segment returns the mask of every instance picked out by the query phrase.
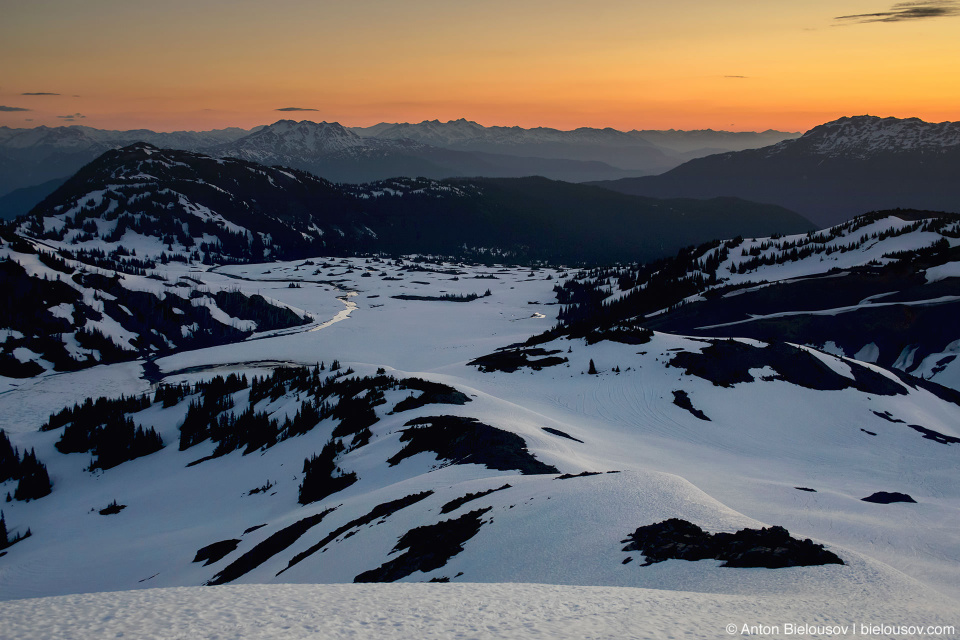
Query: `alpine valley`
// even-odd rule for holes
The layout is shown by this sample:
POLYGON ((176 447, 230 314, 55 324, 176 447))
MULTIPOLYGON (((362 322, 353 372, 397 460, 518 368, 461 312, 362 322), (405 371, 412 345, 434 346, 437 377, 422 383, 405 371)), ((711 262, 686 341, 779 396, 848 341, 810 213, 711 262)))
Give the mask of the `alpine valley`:
MULTIPOLYGON (((715 638, 747 624, 780 626, 769 637, 787 637, 783 622, 853 627, 879 623, 878 637, 951 636, 960 620, 960 215, 937 208, 871 206, 817 229, 828 209, 795 211, 736 198, 661 199, 537 177, 395 177, 348 185, 309 173, 277 136, 300 130, 304 147, 330 143, 324 155, 389 159, 395 151, 496 154, 507 131, 476 131, 466 123, 390 125, 355 131, 282 122, 244 134, 223 131, 201 151, 163 148, 159 140, 106 149, 4 229, 0 235, 0 523, 0 618, 11 637, 388 637, 715 638)), ((556 134, 525 129, 510 144, 547 162, 556 134)), ((811 148, 815 130, 773 149, 811 148)), ((712 158, 740 158, 770 151, 738 151, 712 158)))

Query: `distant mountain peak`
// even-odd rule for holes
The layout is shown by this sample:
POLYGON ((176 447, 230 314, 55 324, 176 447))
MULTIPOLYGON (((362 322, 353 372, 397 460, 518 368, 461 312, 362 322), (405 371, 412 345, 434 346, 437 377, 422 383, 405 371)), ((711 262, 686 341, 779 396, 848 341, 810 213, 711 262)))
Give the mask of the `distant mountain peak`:
POLYGON ((792 149, 801 149, 805 152, 834 157, 865 158, 878 153, 890 152, 935 151, 960 145, 960 122, 930 123, 915 117, 907 118, 883 117, 861 115, 842 117, 836 120, 819 125, 808 131, 796 141, 787 141, 771 149, 774 154, 792 149))
POLYGON ((289 159, 299 160, 310 159, 359 147, 369 146, 369 143, 355 133, 347 129, 337 122, 315 122, 307 120, 298 121, 283 119, 232 142, 223 145, 213 150, 216 155, 238 157, 248 160, 270 164, 279 163, 289 163, 289 159))

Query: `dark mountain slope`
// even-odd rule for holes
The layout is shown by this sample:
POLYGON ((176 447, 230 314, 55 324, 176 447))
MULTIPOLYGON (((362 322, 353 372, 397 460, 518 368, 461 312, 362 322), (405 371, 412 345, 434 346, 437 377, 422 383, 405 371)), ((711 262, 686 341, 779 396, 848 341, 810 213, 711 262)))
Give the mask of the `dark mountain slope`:
POLYGON ((552 181, 542 178, 515 179, 451 179, 442 183, 458 189, 463 195, 457 196, 454 209, 450 198, 438 198, 426 193, 413 193, 402 198, 380 199, 369 209, 385 231, 377 233, 392 251, 410 251, 404 247, 423 246, 432 253, 453 254, 465 243, 468 247, 502 249, 541 259, 574 262, 603 262, 655 259, 676 248, 731 233, 767 233, 774 229, 804 230, 810 227, 809 222, 785 209, 728 198, 708 200, 663 200, 625 196, 595 187, 552 181))
POLYGON ((960 209, 960 123, 928 123, 915 119, 861 117, 845 118, 816 127, 797 139, 758 149, 719 154, 693 160, 661 175, 604 182, 602 186, 624 193, 647 196, 710 198, 720 196, 734 196, 788 207, 824 226, 841 222, 866 211, 898 207, 955 211, 960 209))
POLYGON ((37 206, 19 226, 19 231, 69 249, 115 250, 135 242, 155 257, 161 252, 199 261, 261 261, 265 259, 374 252, 438 254, 496 259, 602 263, 625 260, 646 260, 672 254, 680 247, 719 236, 798 232, 812 227, 807 220, 782 208, 733 199, 665 201, 622 195, 601 188, 533 178, 511 179, 397 179, 362 185, 338 185, 300 171, 265 166, 238 159, 217 159, 191 152, 160 150, 144 143, 108 152, 87 166, 37 206), (154 239, 152 248, 144 245, 142 236, 154 239))

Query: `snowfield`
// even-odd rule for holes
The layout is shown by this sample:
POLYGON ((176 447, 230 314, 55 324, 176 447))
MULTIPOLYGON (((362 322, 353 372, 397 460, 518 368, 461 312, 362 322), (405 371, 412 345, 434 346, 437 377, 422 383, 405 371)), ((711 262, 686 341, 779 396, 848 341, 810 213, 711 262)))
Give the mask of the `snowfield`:
MULTIPOLYGON (((553 327, 558 311, 552 288, 570 275, 563 271, 317 257, 311 261, 218 267, 168 265, 169 280, 188 273, 202 287, 256 293, 314 318, 309 325, 253 335, 243 342, 183 352, 155 360, 160 373, 146 378, 141 361, 9 382, 0 395, 0 425, 20 451, 32 449, 49 470, 54 492, 37 500, 0 503, 10 535, 30 528, 32 535, 0 552, 0 636, 7 638, 714 638, 728 635, 727 625, 768 625, 767 637, 796 637, 786 625, 882 625, 867 637, 956 637, 955 632, 895 633, 909 625, 960 627, 960 416, 960 406, 873 365, 805 348, 788 358, 818 361, 833 387, 819 388, 774 360, 742 367, 749 380, 723 385, 708 380, 722 365, 707 359, 720 342, 766 354, 760 341, 714 341, 657 333, 645 344, 558 339, 537 346, 566 361, 538 370, 482 371, 470 362, 553 327), (305 460, 334 438, 338 420, 327 417, 307 432, 249 452, 234 450, 220 456, 210 439, 178 451, 179 430, 194 394, 166 408, 159 401, 130 415, 137 425, 156 428, 166 446, 158 452, 91 473, 91 453, 61 453, 54 447, 64 430, 38 431, 52 412, 91 396, 154 393, 158 376, 165 384, 194 383, 230 373, 264 377, 277 367, 329 365, 336 359, 359 376, 413 377, 450 386, 468 398, 466 404, 434 403, 403 411, 399 404, 415 392, 388 388, 365 443, 350 435, 335 464, 357 482, 314 503, 298 504, 305 460), (836 553, 845 564, 772 569, 723 567, 718 560, 671 560, 643 567, 643 554, 621 550, 636 527, 681 517, 713 533, 779 525, 836 553), (530 455, 557 472, 524 473, 518 465, 501 469, 424 450, 399 459, 411 421, 442 417, 471 418, 521 439, 530 455), (474 515, 478 526, 440 566, 416 568, 393 584, 348 584, 406 554, 398 545, 405 533, 474 515), (241 559, 259 559, 225 586, 203 587, 241 559), (917 503, 874 504, 861 499, 879 491, 908 493, 917 503), (225 555, 202 565, 198 551, 225 540, 233 544, 225 555), (119 514, 99 514, 111 501, 127 506, 119 514), (676 400, 681 390, 702 418, 676 400), (468 303, 436 298, 481 295, 468 303), (376 511, 403 498, 403 507, 376 511), (703 372, 682 361, 705 362, 703 372)), ((281 421, 301 409, 310 395, 289 387, 255 405, 281 421)), ((234 416, 248 406, 251 389, 231 394, 234 416)), ((16 485, 0 483, 0 497, 16 485)))
POLYGON ((881 634, 863 633, 863 627, 922 628, 933 637, 949 637, 952 624, 937 612, 937 603, 914 600, 884 605, 868 598, 840 603, 823 597, 795 598, 776 597, 756 598, 646 589, 525 584, 249 585, 230 587, 158 589, 16 601, 2 605, 5 632, 16 638, 76 640, 95 638, 133 637, 144 640, 184 640, 202 638, 214 640, 322 638, 327 639, 376 638, 385 640, 469 638, 478 640, 544 638, 553 640, 711 638, 753 635, 776 638, 814 635, 795 631, 811 629, 837 632, 818 636, 885 637, 881 634), (751 626, 766 632, 749 634, 751 626))

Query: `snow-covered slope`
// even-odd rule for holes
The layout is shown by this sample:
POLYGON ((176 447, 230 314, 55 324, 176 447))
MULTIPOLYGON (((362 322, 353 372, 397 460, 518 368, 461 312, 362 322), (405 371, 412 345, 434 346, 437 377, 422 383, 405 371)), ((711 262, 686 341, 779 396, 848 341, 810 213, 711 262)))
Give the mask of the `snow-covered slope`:
MULTIPOLYGON (((693 604, 740 603, 744 617, 759 612, 746 603, 773 602, 772 611, 813 613, 824 602, 848 612, 895 612, 898 621, 921 607, 930 624, 947 623, 958 611, 955 577, 960 549, 960 486, 956 473, 958 405, 878 367, 786 345, 739 340, 706 341, 657 333, 633 344, 559 337, 517 352, 496 350, 548 329, 557 315, 551 288, 569 277, 565 272, 344 258, 322 265, 301 262, 223 267, 191 275, 210 285, 229 279, 306 311, 325 299, 348 312, 322 328, 158 358, 159 377, 171 385, 245 373, 248 385, 223 388, 215 402, 209 386, 156 388, 130 376, 115 392, 147 393, 149 401, 124 414, 163 437, 163 449, 102 470, 100 452, 60 453, 57 442, 76 442, 76 418, 63 413, 44 431, 37 430, 71 393, 81 402, 106 374, 93 371, 34 381, 0 397, 5 430, 19 450, 33 450, 49 470, 54 491, 37 501, 4 503, 5 522, 10 532, 32 531, 0 557, 0 597, 7 599, 84 592, 229 583, 400 581, 509 582, 632 587, 672 591, 665 595, 637 591, 641 600, 683 598, 693 604), (639 527, 674 517, 694 523, 713 533, 781 524, 796 537, 827 545, 845 564, 767 569, 737 569, 713 560, 668 560, 644 567, 645 553, 623 550, 626 539, 639 527), (908 493, 916 503, 878 504, 861 500, 878 492, 908 493), (189 406, 209 406, 221 427, 195 431, 197 411, 189 406), (52 400, 41 392, 52 384, 62 391, 52 400), (329 290, 330 279, 356 295, 329 290), (304 463, 315 454, 326 464, 304 463), (321 417, 307 417, 312 404, 321 417)), ((69 600, 17 605, 7 610, 18 621, 30 607, 79 606, 69 600)))
POLYGON ((86 640, 92 637, 132 636, 140 639, 205 638, 281 640, 318 635, 331 640, 371 637, 388 640, 465 638, 511 640, 545 637, 557 640, 672 639, 679 634, 692 639, 711 639, 728 635, 761 635, 768 638, 855 635, 865 637, 951 637, 957 629, 942 599, 907 598, 896 602, 881 602, 868 597, 838 601, 825 597, 749 597, 629 588, 515 584, 405 585, 250 585, 231 587, 160 589, 102 594, 90 594, 0 603, 8 635, 19 640, 43 640, 55 636, 63 640, 86 640))
POLYGON ((274 331, 312 322, 309 315, 254 294, 241 294, 233 284, 203 285, 189 274, 195 269, 184 263, 147 274, 146 269, 159 266, 150 255, 149 242, 131 242, 112 248, 101 245, 95 253, 66 258, 39 242, 14 237, 0 240, 0 298, 3 302, 0 323, 3 341, 0 345, 0 389, 6 390, 20 379, 57 372, 73 371, 101 364, 154 356, 172 351, 240 340, 256 332, 274 331), (138 247, 144 259, 136 258, 138 247))
POLYGON ((19 230, 67 251, 97 250, 110 252, 118 248, 137 251, 141 258, 158 259, 163 252, 169 257, 205 261, 262 259, 287 254, 302 255, 314 247, 359 247, 372 234, 362 221, 364 217, 341 190, 325 180, 301 171, 271 167, 236 159, 222 159, 186 151, 164 150, 142 143, 108 152, 85 167, 33 210, 31 218, 22 221, 19 230))
POLYGON ((960 331, 955 320, 960 306, 960 217, 929 212, 896 210, 867 215, 828 229, 801 235, 719 241, 681 252, 676 258, 659 265, 613 269, 602 273, 584 274, 583 281, 596 291, 595 299, 613 305, 602 314, 593 314, 591 304, 572 300, 566 317, 576 324, 578 316, 595 317, 599 323, 626 321, 659 330, 706 336, 734 336, 788 340, 889 367, 960 389, 960 364, 957 360, 960 331))

